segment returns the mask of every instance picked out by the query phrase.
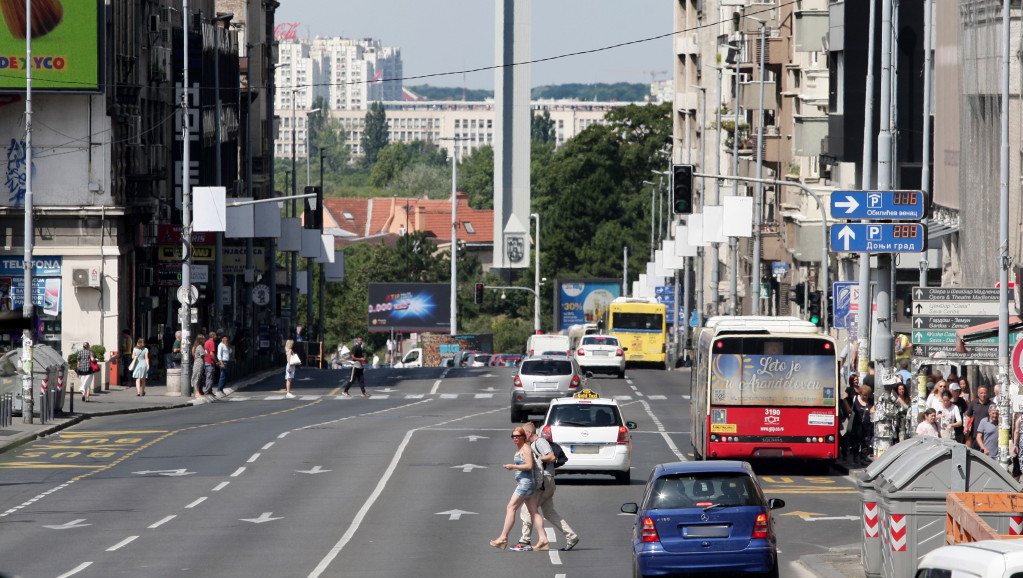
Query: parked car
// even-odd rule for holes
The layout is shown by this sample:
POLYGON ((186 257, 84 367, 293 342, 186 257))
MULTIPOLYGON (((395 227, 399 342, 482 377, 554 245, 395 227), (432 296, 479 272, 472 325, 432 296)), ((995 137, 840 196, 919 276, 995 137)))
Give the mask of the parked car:
POLYGON ((563 397, 568 397, 584 388, 586 379, 573 359, 567 355, 528 357, 522 361, 514 377, 510 395, 511 421, 518 423, 524 422, 530 414, 545 414, 552 400, 563 397))
POLYGON ((476 367, 484 367, 488 365, 492 356, 493 355, 487 354, 476 354, 471 358, 471 362, 467 362, 467 366, 476 367))
POLYGON ((778 577, 777 540, 771 511, 785 505, 782 499, 766 499, 750 463, 738 461, 701 461, 660 464, 654 468, 645 487, 641 502, 623 504, 620 511, 635 514, 632 540, 634 577, 686 574, 700 575, 708 573, 754 573, 778 577))
POLYGON ((629 431, 637 427, 637 423, 623 421, 619 404, 616 400, 604 398, 589 390, 583 390, 572 397, 552 400, 541 428, 541 434, 547 439, 559 443, 569 460, 566 464, 558 468, 557 473, 590 473, 612 475, 618 483, 628 484, 630 480, 631 456, 632 445, 629 431))
POLYGON ((577 362, 584 372, 589 371, 593 373, 608 373, 616 375, 621 380, 625 375, 625 352, 628 348, 621 345, 617 337, 606 335, 586 335, 581 338, 578 347, 573 353, 577 362))
POLYGON ((492 367, 504 367, 505 360, 513 358, 521 359, 521 354, 502 353, 492 355, 488 365, 492 367))
POLYGON ((499 367, 517 367, 521 361, 522 357, 520 354, 502 354, 497 361, 496 365, 499 367))
POLYGON ((1015 539, 987 540, 943 546, 926 554, 919 563, 915 578, 945 578, 962 576, 972 578, 1014 578, 1023 575, 1023 541, 1015 539))

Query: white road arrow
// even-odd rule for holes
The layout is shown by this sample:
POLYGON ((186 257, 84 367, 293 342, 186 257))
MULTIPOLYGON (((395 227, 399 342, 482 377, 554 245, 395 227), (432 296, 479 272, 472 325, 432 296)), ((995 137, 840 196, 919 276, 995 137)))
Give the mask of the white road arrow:
POLYGON ((803 518, 807 521, 813 521, 836 520, 859 520, 859 516, 837 516, 835 517, 827 517, 807 518, 803 518))
POLYGON ((313 467, 309 470, 296 470, 297 473, 315 474, 329 472, 333 470, 325 470, 320 466, 318 465, 313 467))
POLYGON ((500 390, 491 386, 482 390, 482 391, 489 392, 495 392, 500 390))
POLYGON ((853 213, 859 205, 855 198, 847 195, 846 197, 846 201, 837 201, 833 203, 836 208, 842 208, 846 209, 846 213, 849 214, 853 213))
POLYGON ((148 470, 132 472, 135 474, 143 475, 156 474, 166 476, 173 476, 171 477, 191 475, 196 472, 188 472, 186 468, 170 470, 148 470))
POLYGON ((271 517, 272 512, 263 512, 258 518, 248 519, 240 519, 240 521, 244 521, 259 524, 266 522, 282 519, 282 517, 271 517))
POLYGON ((478 515, 474 512, 465 511, 457 509, 436 513, 436 515, 448 515, 450 520, 459 520, 462 515, 478 515))
POLYGON ((385 392, 389 393, 391 392, 398 391, 389 387, 387 388, 377 390, 381 392, 385 392))
POLYGON ((458 439, 468 439, 471 443, 475 442, 479 439, 490 439, 486 436, 473 435, 469 435, 467 436, 463 436, 458 439))
POLYGON ((838 235, 839 239, 844 241, 844 250, 849 251, 849 243, 850 239, 855 239, 855 234, 851 228, 847 226, 843 226, 838 235))
POLYGON ((464 473, 470 473, 473 469, 478 468, 486 469, 488 467, 479 465, 471 464, 464 464, 462 465, 452 466, 451 470, 452 469, 457 469, 461 468, 464 473))
POLYGON ((66 523, 62 525, 45 525, 44 527, 46 528, 58 530, 70 529, 74 528, 90 526, 92 524, 80 524, 86 520, 84 519, 78 519, 66 523))
POLYGON ((923 323, 923 321, 921 317, 916 317, 914 320, 914 325, 919 328, 923 323))
POLYGON ((487 373, 480 377, 487 378, 496 377, 496 375, 489 373, 487 373))

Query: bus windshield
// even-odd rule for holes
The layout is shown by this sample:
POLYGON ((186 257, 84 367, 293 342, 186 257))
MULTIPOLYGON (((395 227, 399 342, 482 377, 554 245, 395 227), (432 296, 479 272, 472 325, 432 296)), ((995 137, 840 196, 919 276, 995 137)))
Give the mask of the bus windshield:
POLYGON ((642 313, 614 312, 612 319, 612 326, 614 330, 624 330, 662 331, 664 326, 664 316, 659 313, 642 313))
POLYGON ((835 375, 835 352, 830 341, 813 339, 785 339, 743 336, 718 338, 712 346, 710 379, 711 401, 712 405, 757 406, 834 407, 836 398, 835 375))

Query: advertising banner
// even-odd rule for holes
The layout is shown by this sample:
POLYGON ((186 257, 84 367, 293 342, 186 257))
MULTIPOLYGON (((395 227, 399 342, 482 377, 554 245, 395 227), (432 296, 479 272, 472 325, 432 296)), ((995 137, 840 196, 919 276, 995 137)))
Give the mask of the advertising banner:
POLYGON ((554 331, 556 332, 576 324, 593 323, 597 322, 613 300, 621 295, 621 279, 560 279, 555 281, 555 308, 554 331))
POLYGON ((835 402, 836 388, 835 360, 833 356, 753 355, 722 354, 711 357, 711 401, 713 405, 755 406, 760 405, 783 406, 809 406, 814 407, 833 406, 835 402))
POLYGON ((450 332, 450 285, 445 283, 368 283, 368 330, 372 332, 387 332, 392 330, 407 332, 417 331, 424 332, 450 332))
POLYGON ((0 88, 24 90, 26 85, 26 71, 30 63, 32 68, 33 91, 95 92, 100 89, 100 73, 99 12, 101 4, 93 0, 50 0, 32 2, 32 63, 26 62, 26 2, 4 2, 2 13, 5 26, 0 27, 0 88))

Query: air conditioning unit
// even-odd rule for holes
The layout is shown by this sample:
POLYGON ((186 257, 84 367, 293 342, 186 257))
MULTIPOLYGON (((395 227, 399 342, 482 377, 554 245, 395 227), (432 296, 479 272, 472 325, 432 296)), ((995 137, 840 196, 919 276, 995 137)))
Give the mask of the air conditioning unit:
POLYGON ((82 269, 73 269, 72 277, 73 287, 98 288, 101 286, 99 268, 86 269, 82 269))

